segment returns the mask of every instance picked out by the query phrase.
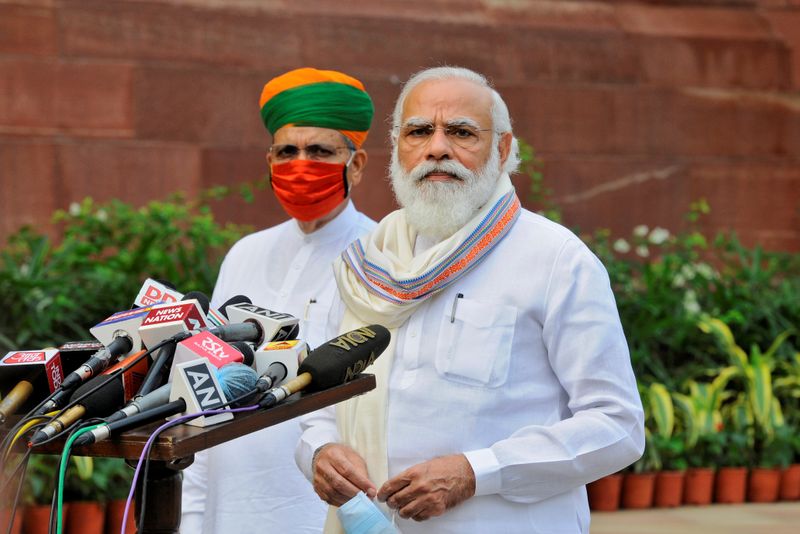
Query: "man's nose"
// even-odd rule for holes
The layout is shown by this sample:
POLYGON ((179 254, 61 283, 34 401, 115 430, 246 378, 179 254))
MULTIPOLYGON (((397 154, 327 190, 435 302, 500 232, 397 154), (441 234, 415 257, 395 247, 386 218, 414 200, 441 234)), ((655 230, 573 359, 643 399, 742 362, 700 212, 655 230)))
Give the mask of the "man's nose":
POLYGON ((436 128, 433 132, 427 146, 427 159, 440 160, 452 159, 453 155, 453 146, 446 134, 444 128, 436 128))

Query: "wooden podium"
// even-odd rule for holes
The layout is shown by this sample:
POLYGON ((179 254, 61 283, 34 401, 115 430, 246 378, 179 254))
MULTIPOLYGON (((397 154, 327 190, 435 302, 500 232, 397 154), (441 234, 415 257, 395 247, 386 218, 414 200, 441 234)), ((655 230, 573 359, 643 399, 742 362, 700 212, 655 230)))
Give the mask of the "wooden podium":
MULTIPOLYGON (((168 429, 159 435, 150 452, 150 464, 146 492, 146 517, 143 525, 137 525, 138 534, 172 534, 178 532, 181 514, 181 479, 180 471, 192 463, 195 453, 236 438, 342 401, 375 388, 375 379, 373 375, 360 375, 355 379, 342 385, 319 392, 295 395, 273 408, 236 414, 234 420, 204 428, 182 425, 168 429)), ((135 464, 152 432, 164 422, 162 421, 120 435, 92 445, 72 448, 71 454, 78 456, 117 457, 131 461, 135 464)), ((57 440, 33 450, 42 453, 62 453, 64 440, 57 440)), ((140 479, 136 489, 137 501, 137 519, 142 487, 140 479)))

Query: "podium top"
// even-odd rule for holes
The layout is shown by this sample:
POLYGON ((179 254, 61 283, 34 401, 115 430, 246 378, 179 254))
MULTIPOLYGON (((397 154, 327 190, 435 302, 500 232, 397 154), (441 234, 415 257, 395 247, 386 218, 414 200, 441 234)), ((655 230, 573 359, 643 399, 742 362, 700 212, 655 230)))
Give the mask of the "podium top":
MULTIPOLYGON (((322 391, 291 396, 281 403, 269 409, 238 413, 233 420, 204 428, 187 425, 179 425, 168 429, 161 433, 151 449, 149 457, 151 460, 174 461, 190 457, 195 453, 253 432, 323 408, 369 391, 375 388, 375 376, 363 373, 350 382, 322 391)), ((73 448, 71 454, 78 456, 117 457, 128 459, 138 459, 145 444, 154 430, 163 424, 163 421, 139 428, 91 445, 73 448)), ((64 440, 57 440, 33 449, 38 453, 59 453, 63 450, 64 440)))

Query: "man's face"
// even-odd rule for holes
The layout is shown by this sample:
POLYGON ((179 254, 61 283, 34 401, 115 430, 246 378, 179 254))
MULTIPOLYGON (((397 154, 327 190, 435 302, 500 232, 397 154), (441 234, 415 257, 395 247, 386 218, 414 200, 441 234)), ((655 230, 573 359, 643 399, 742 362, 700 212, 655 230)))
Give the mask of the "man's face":
POLYGON ((488 201, 495 188, 510 147, 511 133, 496 137, 492 131, 491 107, 492 99, 488 89, 467 80, 448 79, 423 81, 411 91, 404 102, 403 114, 392 157, 391 167, 392 185, 399 204, 404 208, 407 221, 421 234, 438 241, 449 237, 465 225, 488 201))
MULTIPOLYGON (((453 160, 459 162, 468 170, 474 172, 482 168, 488 160, 493 141, 491 110, 492 100, 489 90, 470 81, 459 79, 423 81, 412 90, 405 100, 397 145, 397 157, 404 170, 409 171, 421 163, 427 161, 453 160), (478 138, 459 145, 458 130, 451 130, 451 135, 447 135, 447 128, 455 128, 461 125, 468 127, 478 138), (427 124, 435 129, 426 140, 417 140, 418 133, 413 127, 427 124)), ((431 173, 425 179, 431 181, 453 181, 453 177, 445 173, 431 173)))

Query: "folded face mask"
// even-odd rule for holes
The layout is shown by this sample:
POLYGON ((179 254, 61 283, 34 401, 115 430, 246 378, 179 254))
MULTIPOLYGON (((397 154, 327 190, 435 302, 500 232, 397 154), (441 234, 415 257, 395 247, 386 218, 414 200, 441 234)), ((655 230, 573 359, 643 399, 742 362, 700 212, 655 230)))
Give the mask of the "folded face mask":
POLYGON ((336 511, 343 528, 347 534, 400 534, 396 528, 383 514, 380 510, 363 492, 359 493, 343 505, 336 511))

